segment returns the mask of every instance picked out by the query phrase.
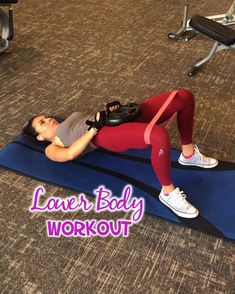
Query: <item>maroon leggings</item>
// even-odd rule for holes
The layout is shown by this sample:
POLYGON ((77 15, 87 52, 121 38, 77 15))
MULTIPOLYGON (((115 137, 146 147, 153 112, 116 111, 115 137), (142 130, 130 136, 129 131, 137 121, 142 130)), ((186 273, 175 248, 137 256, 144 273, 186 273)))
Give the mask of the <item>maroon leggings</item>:
MULTIPOLYGON (((192 136, 194 112, 194 99, 193 94, 189 91, 184 89, 180 89, 165 111, 162 115, 157 123, 153 128, 150 137, 150 141, 152 149, 151 156, 151 160, 153 168, 161 184, 166 186, 172 184, 172 181, 170 167, 170 140, 166 129, 158 125, 166 121, 177 111, 177 123, 181 140, 181 144, 184 145, 192 143, 192 136)), ((153 96, 147 99, 140 104, 141 111, 139 116, 134 121, 116 126, 104 126, 94 138, 92 142, 97 146, 111 151, 118 152, 126 151, 129 149, 140 149, 147 148, 149 145, 144 142, 144 132, 148 124, 158 111, 169 96, 171 92, 166 92, 157 96, 153 96)))

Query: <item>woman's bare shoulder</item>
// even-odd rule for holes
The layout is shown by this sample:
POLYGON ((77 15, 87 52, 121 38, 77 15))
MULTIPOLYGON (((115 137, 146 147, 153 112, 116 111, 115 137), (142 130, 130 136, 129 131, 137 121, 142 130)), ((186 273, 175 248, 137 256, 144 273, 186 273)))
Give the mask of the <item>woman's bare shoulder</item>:
POLYGON ((55 136, 53 140, 53 143, 51 144, 54 144, 60 147, 65 147, 63 143, 58 136, 55 136))
POLYGON ((45 151, 45 155, 50 159, 54 161, 61 162, 67 161, 72 159, 69 154, 68 152, 68 148, 67 148, 60 146, 59 146, 54 143, 52 143, 46 147, 45 151))

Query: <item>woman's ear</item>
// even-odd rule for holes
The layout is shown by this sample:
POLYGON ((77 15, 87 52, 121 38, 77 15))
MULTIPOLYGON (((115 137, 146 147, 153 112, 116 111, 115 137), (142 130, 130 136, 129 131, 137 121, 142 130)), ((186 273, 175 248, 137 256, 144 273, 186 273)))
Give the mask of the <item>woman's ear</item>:
POLYGON ((39 135, 36 137, 38 141, 44 141, 45 138, 41 135, 39 135))

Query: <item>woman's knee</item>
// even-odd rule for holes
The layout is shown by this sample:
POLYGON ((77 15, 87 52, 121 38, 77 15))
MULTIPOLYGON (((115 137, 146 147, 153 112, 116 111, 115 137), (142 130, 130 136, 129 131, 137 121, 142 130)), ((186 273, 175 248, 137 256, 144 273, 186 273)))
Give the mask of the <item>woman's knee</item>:
POLYGON ((179 100, 180 98, 182 102, 183 101, 185 105, 190 105, 194 107, 195 103, 194 97, 193 93, 189 90, 185 89, 182 89, 178 90, 178 97, 176 97, 176 100, 179 96, 179 100))
POLYGON ((170 142, 168 133, 166 129, 165 128, 158 125, 155 125, 152 130, 151 133, 150 137, 150 141, 152 146, 154 145, 158 145, 162 147, 167 146, 169 146, 170 142))

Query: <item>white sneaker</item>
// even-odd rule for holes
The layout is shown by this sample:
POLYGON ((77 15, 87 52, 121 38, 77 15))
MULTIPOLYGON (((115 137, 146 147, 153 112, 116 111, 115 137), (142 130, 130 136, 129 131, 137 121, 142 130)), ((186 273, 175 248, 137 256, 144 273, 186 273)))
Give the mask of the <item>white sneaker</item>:
POLYGON ((173 191, 169 193, 169 196, 165 196, 162 189, 159 196, 159 200, 168 207, 177 215, 181 217, 188 218, 194 218, 198 216, 199 212, 197 209, 186 200, 186 196, 178 187, 173 190, 173 191))
POLYGON ((181 165, 192 166, 196 166, 204 168, 212 168, 218 165, 218 160, 217 160, 213 158, 207 157, 200 153, 200 152, 197 146, 195 144, 194 147, 194 154, 189 158, 188 159, 184 157, 183 153, 182 152, 178 160, 178 161, 181 165))

